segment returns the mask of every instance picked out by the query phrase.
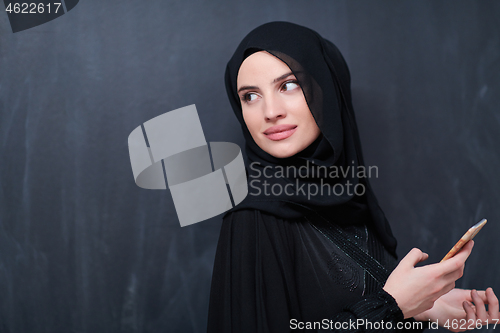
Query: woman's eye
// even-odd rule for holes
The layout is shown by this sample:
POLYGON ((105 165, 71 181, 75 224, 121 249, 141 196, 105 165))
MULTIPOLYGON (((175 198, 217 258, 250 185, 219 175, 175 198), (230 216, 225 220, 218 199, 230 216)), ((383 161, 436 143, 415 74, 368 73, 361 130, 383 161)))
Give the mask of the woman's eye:
POLYGON ((251 102, 257 99, 258 96, 254 93, 247 93, 245 94, 244 94, 242 99, 243 99, 244 102, 251 102))
POLYGON ((282 91, 288 91, 293 90, 299 87, 298 82, 294 81, 292 81, 284 83, 282 87, 282 91))

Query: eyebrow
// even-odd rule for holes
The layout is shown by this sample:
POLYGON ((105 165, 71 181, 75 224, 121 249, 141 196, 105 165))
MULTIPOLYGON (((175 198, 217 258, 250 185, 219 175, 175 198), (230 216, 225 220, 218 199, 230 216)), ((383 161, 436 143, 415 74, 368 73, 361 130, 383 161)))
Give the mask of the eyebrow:
MULTIPOLYGON (((285 74, 284 74, 279 77, 274 79, 272 82, 273 84, 282 80, 294 74, 293 72, 289 72, 285 74)), ((241 91, 246 90, 251 90, 258 89, 258 87, 256 86, 243 86, 239 88, 237 92, 239 94, 241 91)))

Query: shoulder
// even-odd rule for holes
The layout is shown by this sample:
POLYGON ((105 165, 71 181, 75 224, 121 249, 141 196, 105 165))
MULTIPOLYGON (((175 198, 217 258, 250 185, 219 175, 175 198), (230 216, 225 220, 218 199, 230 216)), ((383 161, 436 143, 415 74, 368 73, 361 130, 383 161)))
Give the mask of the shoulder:
POLYGON ((278 221, 282 220, 272 215, 257 209, 248 208, 240 209, 228 212, 223 218, 221 229, 221 236, 224 234, 244 233, 248 236, 256 233, 260 229, 269 224, 273 224, 279 223, 278 221))
POLYGON ((236 221, 240 219, 244 220, 253 221, 261 220, 265 219, 266 220, 274 219, 275 220, 280 218, 273 215, 265 212, 261 210, 252 208, 246 208, 230 211, 223 216, 223 221, 236 221))
POLYGON ((308 229, 313 229, 302 219, 292 219, 282 218, 257 209, 240 209, 235 211, 230 212, 224 216, 221 228, 219 240, 220 247, 223 244, 241 249, 248 248, 252 248, 256 246, 264 246, 265 243, 277 248, 300 242, 304 233, 308 232, 308 229))
POLYGON ((269 227, 279 227, 286 228, 298 223, 302 223, 306 220, 302 218, 284 218, 259 209, 249 208, 245 208, 227 212, 223 219, 223 228, 230 226, 234 228, 244 228, 269 227))

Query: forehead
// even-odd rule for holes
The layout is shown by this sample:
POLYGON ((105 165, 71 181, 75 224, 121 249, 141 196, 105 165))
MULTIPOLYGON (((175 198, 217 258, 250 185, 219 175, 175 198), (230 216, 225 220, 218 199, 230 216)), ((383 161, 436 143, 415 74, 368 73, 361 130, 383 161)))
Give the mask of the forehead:
POLYGON ((242 85, 261 83, 271 83, 276 78, 290 71, 289 67, 286 64, 276 57, 265 51, 259 51, 248 56, 242 63, 238 71, 237 82, 238 87, 242 85))

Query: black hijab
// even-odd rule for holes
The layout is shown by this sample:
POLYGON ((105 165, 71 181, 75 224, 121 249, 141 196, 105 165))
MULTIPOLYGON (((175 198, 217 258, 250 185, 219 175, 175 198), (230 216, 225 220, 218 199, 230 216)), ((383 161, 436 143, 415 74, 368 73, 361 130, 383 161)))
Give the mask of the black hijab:
POLYGON ((350 81, 350 74, 345 60, 335 45, 310 29, 289 22, 272 22, 260 26, 249 33, 242 41, 227 65, 225 76, 226 88, 231 105, 241 125, 246 142, 247 168, 249 187, 249 193, 245 200, 228 212, 250 208, 257 209, 281 218, 298 218, 314 212, 330 221, 339 225, 365 224, 373 228, 388 251, 395 256, 396 241, 392 234, 389 224, 375 197, 368 180, 368 169, 364 165, 358 132, 351 100, 350 81), (322 134, 307 148, 294 156, 286 158, 277 158, 265 152, 255 143, 243 119, 240 99, 237 92, 237 78, 239 69, 245 58, 257 51, 266 51, 284 62, 294 74, 301 87, 310 110, 322 134), (269 184, 265 193, 264 180, 269 184), (292 170, 303 170, 298 175, 292 170), (286 185, 288 192, 283 191, 286 185), (354 194, 355 186, 358 194, 354 194))

